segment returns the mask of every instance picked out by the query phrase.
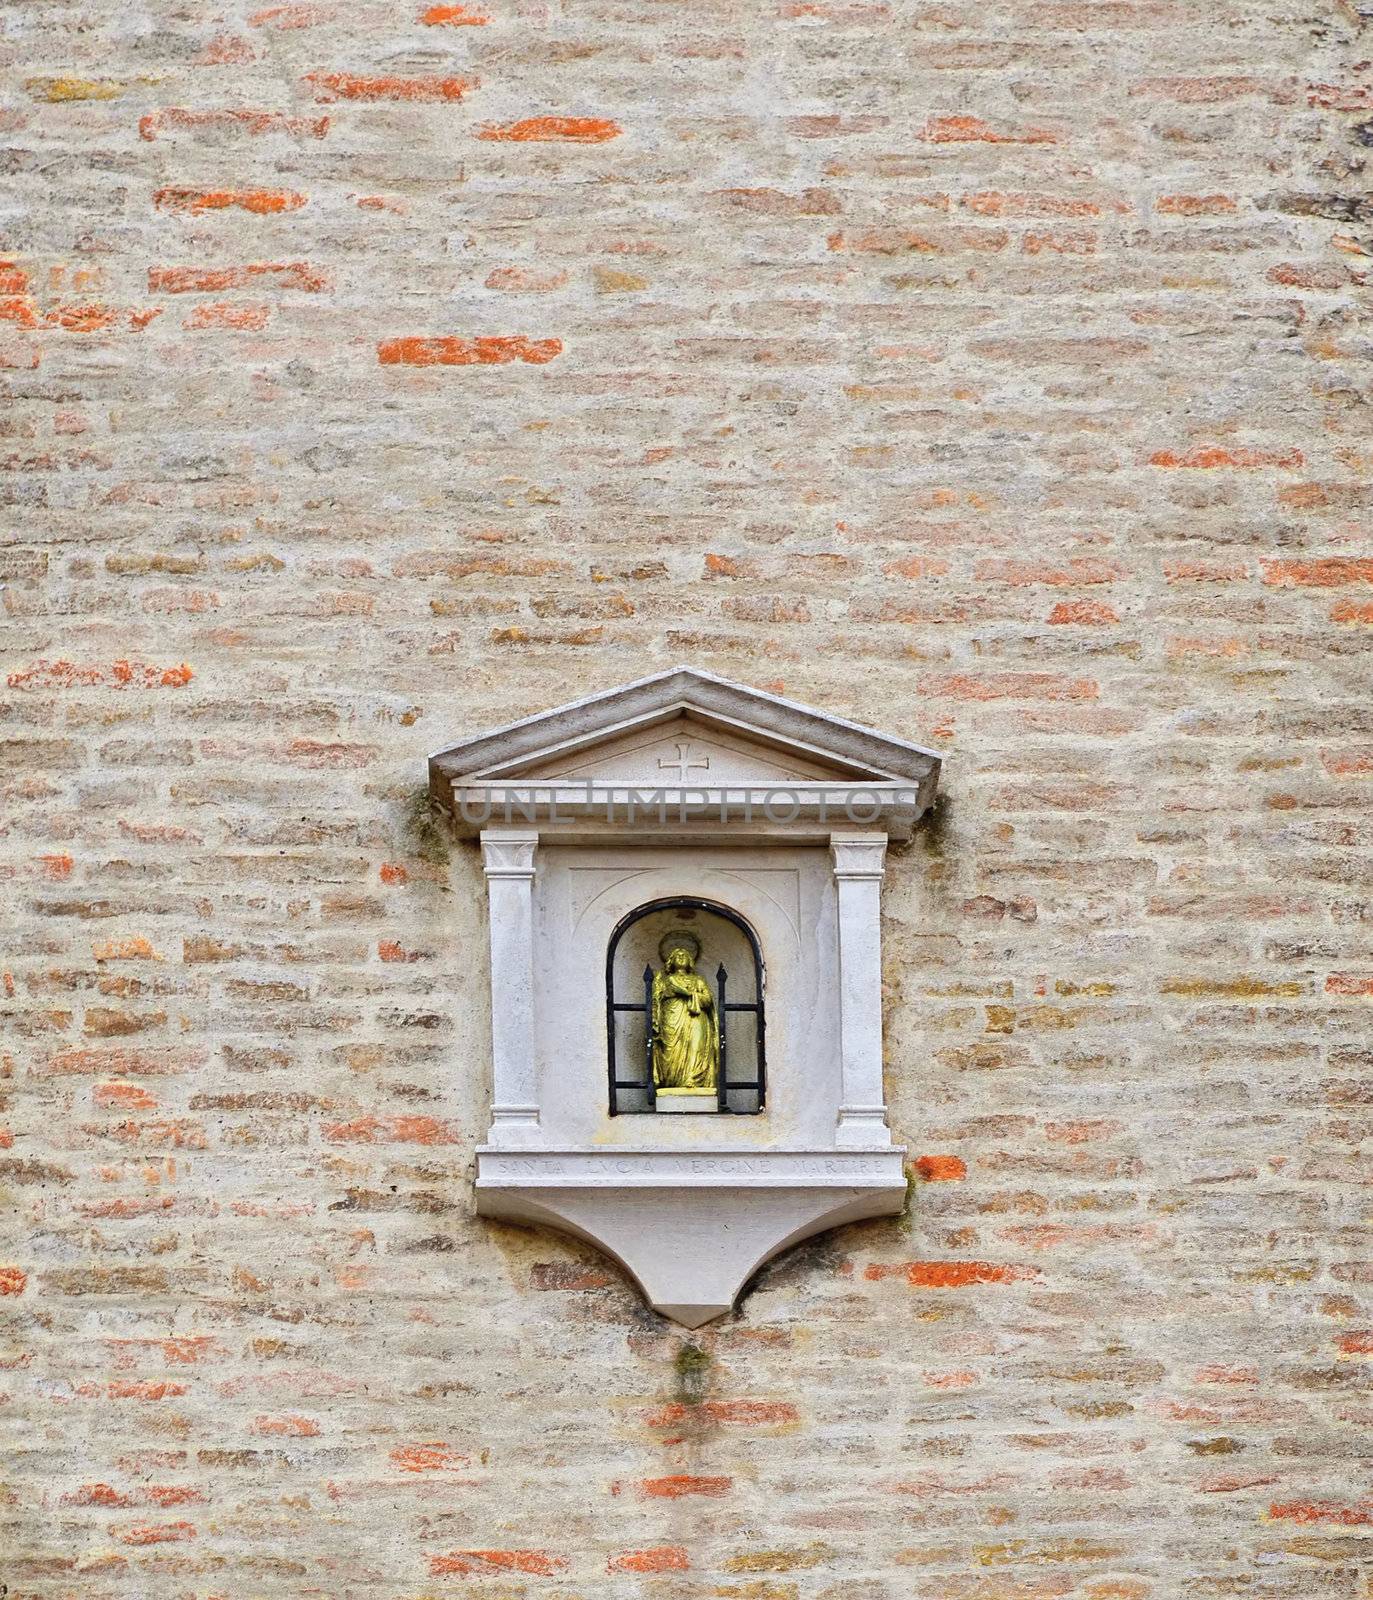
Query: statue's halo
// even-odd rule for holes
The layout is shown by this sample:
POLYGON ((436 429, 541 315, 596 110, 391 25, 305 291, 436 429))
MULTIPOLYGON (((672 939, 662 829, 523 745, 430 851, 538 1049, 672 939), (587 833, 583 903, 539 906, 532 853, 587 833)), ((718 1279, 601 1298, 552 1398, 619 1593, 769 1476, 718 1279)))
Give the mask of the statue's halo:
POLYGON ((701 946, 699 938, 689 930, 675 930, 668 933, 660 940, 658 950, 661 961, 666 965, 671 951, 676 948, 690 948, 693 963, 700 958, 701 946))

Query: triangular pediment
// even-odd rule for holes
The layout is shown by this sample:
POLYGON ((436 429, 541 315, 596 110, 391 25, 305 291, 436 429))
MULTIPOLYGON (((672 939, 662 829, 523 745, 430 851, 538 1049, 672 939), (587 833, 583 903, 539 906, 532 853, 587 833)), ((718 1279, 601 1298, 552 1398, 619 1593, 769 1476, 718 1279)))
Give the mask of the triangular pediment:
POLYGON ((688 667, 679 667, 516 722, 435 753, 429 762, 436 785, 563 780, 702 787, 747 783, 902 782, 934 787, 940 757, 933 751, 804 705, 688 667))
POLYGON ((756 740, 685 711, 665 720, 632 730, 620 736, 594 742, 587 748, 538 765, 537 776, 642 783, 750 783, 818 780, 854 776, 852 769, 804 753, 761 744, 756 740))

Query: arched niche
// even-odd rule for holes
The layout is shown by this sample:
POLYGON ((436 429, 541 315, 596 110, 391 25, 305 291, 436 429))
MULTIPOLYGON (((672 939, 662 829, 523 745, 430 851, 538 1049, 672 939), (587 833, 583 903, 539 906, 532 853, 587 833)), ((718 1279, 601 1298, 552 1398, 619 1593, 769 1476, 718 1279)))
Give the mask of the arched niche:
POLYGON ((612 932, 606 953, 606 1002, 608 1115, 711 1113, 722 1115, 758 1115, 766 1105, 766 1053, 765 972, 760 938, 746 919, 728 905, 700 897, 674 896, 648 901, 621 919, 612 932), (667 950, 673 943, 689 945, 696 976, 706 985, 718 1046, 718 1066, 711 1092, 682 1095, 672 1090, 660 1095, 660 1003, 655 1005, 655 980, 663 973, 667 950))

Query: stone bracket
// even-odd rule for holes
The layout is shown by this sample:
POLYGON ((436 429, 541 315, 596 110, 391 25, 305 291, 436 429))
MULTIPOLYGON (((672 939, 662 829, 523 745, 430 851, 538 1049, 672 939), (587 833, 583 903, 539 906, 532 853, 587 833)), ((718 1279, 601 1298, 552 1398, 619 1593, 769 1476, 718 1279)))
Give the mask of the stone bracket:
POLYGON ((690 1329, 729 1312, 741 1288, 766 1261, 789 1246, 827 1229, 854 1221, 899 1214, 906 1198, 902 1148, 886 1146, 867 1150, 649 1151, 479 1149, 476 1195, 478 1213, 509 1222, 555 1227, 592 1244, 620 1263, 655 1310, 690 1329))

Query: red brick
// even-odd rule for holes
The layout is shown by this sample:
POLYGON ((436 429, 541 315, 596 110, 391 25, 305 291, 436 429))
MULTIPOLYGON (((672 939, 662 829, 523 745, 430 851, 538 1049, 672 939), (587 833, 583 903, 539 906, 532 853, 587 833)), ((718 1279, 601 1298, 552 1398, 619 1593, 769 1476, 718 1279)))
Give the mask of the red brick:
POLYGON ((323 1138, 330 1143, 411 1143, 430 1146, 452 1144, 458 1142, 458 1135, 450 1123, 432 1116, 415 1114, 400 1114, 384 1117, 366 1115, 350 1121, 324 1124, 323 1138))
POLYGON ((290 741, 282 755, 288 763, 304 770, 350 771, 364 768, 372 764, 376 756, 376 746, 361 745, 299 738, 290 741))
POLYGON ((1041 231, 1031 230, 1026 232, 1021 241, 1021 252, 1028 255, 1048 254, 1069 255, 1091 255, 1096 253, 1100 242, 1099 233, 1089 229, 1058 229, 1041 231))
POLYGON ((154 204, 158 209, 198 215, 211 211, 238 209, 260 215, 276 214, 299 209, 308 203, 304 195, 293 191, 274 189, 200 189, 185 187, 163 187, 154 194, 154 204))
POLYGON ((64 1493, 60 1498, 59 1504, 75 1506, 96 1506, 110 1508, 126 1508, 134 1503, 132 1497, 116 1490, 109 1484, 97 1482, 81 1485, 78 1489, 64 1493))
POLYGON ((43 319, 31 296, 24 294, 6 297, 0 301, 0 321, 11 322, 22 328, 31 330, 43 327, 43 319))
POLYGON ((878 1280, 897 1274, 904 1275, 911 1286, 918 1288, 956 1288, 988 1284, 1001 1284, 1035 1280, 1039 1275, 1038 1270, 1028 1266, 999 1264, 982 1261, 933 1260, 909 1262, 897 1265, 873 1264, 865 1269, 864 1278, 878 1280))
POLYGON ((945 560, 923 556, 910 556, 884 564, 883 573, 888 576, 917 580, 938 579, 946 576, 950 570, 950 564, 945 560))
POLYGON ((379 959, 386 963, 413 963, 425 959, 424 952, 407 950, 396 940, 383 940, 378 942, 377 948, 379 959))
POLYGON ((1050 562, 1003 558, 981 560, 974 565, 974 576, 980 582, 995 582, 1014 587, 1033 586, 1086 586, 1115 583, 1127 575, 1124 567, 1118 562, 1101 558, 1076 557, 1060 562, 1050 562))
POLYGON ((1204 583, 1241 581, 1249 576, 1249 568, 1244 561, 1225 562, 1192 560, 1171 560, 1163 562, 1163 572, 1168 583, 1204 583))
POLYGON ((674 1499, 690 1497, 719 1497, 728 1493, 732 1487, 732 1479, 728 1476, 714 1475, 676 1474, 662 1477, 641 1480, 639 1487, 644 1497, 660 1499, 674 1499))
POLYGON ((298 3, 271 6, 250 15, 247 20, 249 27, 265 27, 279 31, 291 31, 311 27, 331 19, 337 14, 334 6, 298 3))
POLYGON ((477 85, 475 80, 441 75, 406 77, 391 75, 368 76, 339 72, 313 72, 306 75, 304 81, 313 86, 315 100, 325 103, 337 101, 438 103, 459 101, 477 85))
POLYGON ((1290 1520, 1307 1524, 1323 1523, 1338 1526, 1365 1526, 1373 1524, 1373 1502, 1352 1505, 1329 1501, 1294 1500, 1274 1503, 1269 1506, 1268 1515, 1272 1520, 1290 1520))
POLYGON ((1067 600, 1057 602, 1050 611, 1046 620, 1051 625, 1110 626, 1119 622, 1119 617, 1113 606, 1105 602, 1084 600, 1067 600))
POLYGON ((145 1502, 164 1509, 180 1505, 204 1504, 207 1497, 198 1489, 189 1485, 151 1485, 139 1491, 140 1498, 145 1502))
POLYGON ((538 1576, 553 1576, 567 1569, 570 1563, 567 1558, 539 1549, 516 1549, 512 1550, 466 1550, 430 1556, 428 1562, 430 1576, 456 1575, 461 1576, 489 1577, 502 1573, 516 1573, 538 1576))
POLYGON ((1325 983, 1325 992, 1332 996, 1352 998, 1373 998, 1373 976, 1354 973, 1333 973, 1327 976, 1325 983))
POLYGON ((1095 700, 1100 692, 1097 683, 1092 680, 1047 673, 988 673, 984 674, 947 674, 922 680, 917 687, 923 695, 975 702, 1004 699, 1021 700, 1095 700))
POLYGON ((1248 98, 1276 99, 1280 103, 1291 103, 1295 93, 1292 89, 1265 79, 1243 75, 1153 77, 1142 80, 1131 87, 1129 94, 1191 105, 1210 105, 1248 98))
POLYGON ((179 1521, 160 1525, 146 1524, 111 1530, 115 1538, 128 1545, 141 1547, 160 1544, 185 1542, 193 1539, 197 1536, 195 1527, 188 1522, 179 1521))
POLYGON ((204 1060, 204 1053, 167 1050, 115 1047, 88 1047, 59 1051, 48 1060, 45 1070, 52 1075, 89 1075, 146 1076, 177 1075, 196 1070, 204 1060))
POLYGON ((92 946, 92 955, 97 962, 138 959, 161 960, 150 941, 143 936, 129 936, 100 941, 92 946))
POLYGON ((1021 218, 1042 217, 1097 217, 1106 212, 1129 212, 1132 207, 1122 199, 1100 202, 1083 198, 1041 193, 982 191, 963 196, 959 205, 979 215, 1021 218))
POLYGON ((1373 487, 1364 482, 1345 483, 1327 482, 1311 482, 1281 487, 1278 492, 1279 503, 1285 506, 1306 510, 1362 511, 1373 505, 1373 487))
POLYGON ((10 321, 25 329, 51 329, 85 335, 116 331, 121 327, 139 333, 161 314, 160 308, 112 308, 100 302, 60 302, 43 313, 29 296, 15 296, 0 301, 0 321, 10 321))
POLYGON ((523 336, 481 336, 471 337, 449 336, 412 336, 384 341, 377 346, 378 361, 384 365, 449 366, 502 365, 514 362, 542 365, 556 358, 563 349, 559 339, 532 340, 523 336))
POLYGON ((607 1564, 607 1570, 612 1573, 635 1572, 653 1573, 689 1570, 690 1564, 687 1552, 683 1546, 668 1545, 622 1552, 610 1558, 607 1564))
POLYGON ((1237 203, 1232 197, 1222 194, 1199 195, 1174 194, 1160 196, 1155 203, 1155 210, 1161 214, 1167 214, 1190 216, 1232 214, 1237 210, 1237 203))
POLYGON ((114 1356, 116 1366, 127 1366, 137 1359, 145 1359, 155 1356, 168 1365, 197 1365, 221 1359, 226 1355, 225 1347, 215 1335, 184 1335, 161 1338, 112 1338, 106 1341, 114 1356))
POLYGON ((420 21, 426 26, 484 26, 490 21, 489 17, 475 11, 466 5, 456 4, 434 4, 420 13, 420 21))
POLYGON ((69 661, 35 661, 34 666, 11 673, 5 681, 14 690, 71 690, 75 688, 114 688, 118 690, 149 690, 153 688, 184 688, 195 675, 185 663, 178 667, 153 667, 138 661, 103 662, 97 666, 75 666, 69 661))
POLYGON ((212 303, 195 307, 185 319, 183 326, 191 330, 217 329, 235 331, 259 331, 266 326, 270 316, 270 308, 261 305, 247 306, 236 306, 220 303, 212 303))
POLYGON ((1284 263, 1268 269, 1266 280, 1285 287, 1332 292, 1346 289, 1352 282, 1363 282, 1363 275, 1342 264, 1320 265, 1293 263, 1284 263))
POLYGON ((1073 1119, 1071 1120, 1046 1123, 1044 1129, 1045 1137, 1051 1141, 1075 1145, 1114 1137, 1124 1130, 1120 1122, 1110 1119, 1073 1119))
POLYGON ((1307 95, 1308 104, 1317 108, 1353 112, 1373 110, 1373 83, 1341 84, 1318 83, 1309 85, 1307 95))
POLYGON ((490 142, 550 142, 592 144, 604 143, 619 137, 623 131, 619 124, 609 119, 590 117, 545 115, 532 117, 504 125, 488 125, 478 132, 477 139, 490 142))
POLYGON ((937 255, 967 251, 993 253, 1005 249, 1010 236, 1002 229, 967 227, 923 228, 875 227, 855 232, 839 231, 828 236, 827 246, 830 251, 840 253, 873 254, 884 256, 937 255))
POLYGON ((955 1155, 945 1154, 920 1156, 912 1163, 916 1172, 924 1182, 955 1181, 965 1179, 967 1175, 967 1168, 963 1159, 955 1155))
POLYGON ((1373 559, 1356 557, 1328 557, 1312 559, 1285 559, 1261 560, 1262 581, 1266 585, 1280 587, 1340 587, 1361 584, 1373 584, 1373 559))
POLYGON ((702 1403, 701 1409, 710 1420, 721 1424, 766 1425, 795 1423, 800 1420, 798 1408, 792 1402, 745 1400, 707 1400, 702 1403))
POLYGON ((1278 1481, 1278 1474, 1248 1473, 1231 1472, 1209 1476, 1199 1481, 1196 1486, 1198 1493, 1234 1493, 1257 1487, 1266 1486, 1278 1481))
POLYGON ((1339 777, 1360 776, 1373 773, 1373 749, 1365 748, 1348 751, 1336 752, 1324 751, 1321 754, 1322 767, 1332 776, 1339 777))
POLYGON ((1058 142, 1059 134, 1044 128, 1032 127, 1019 131, 996 129, 978 117, 967 115, 949 115, 929 118, 916 137, 926 142, 937 143, 981 142, 995 144, 1041 144, 1058 142))
POLYGON ((314 293, 324 292, 332 286, 327 275, 303 262, 286 263, 256 263, 216 268, 194 267, 152 267, 148 269, 149 292, 176 293, 210 293, 256 285, 314 293))
POLYGON ((546 270, 512 266, 492 270, 485 280, 485 288, 507 292, 522 292, 545 293, 564 287, 568 280, 567 272, 560 270, 546 270))
POLYGON ((284 1437, 291 1438, 320 1436, 320 1427, 316 1420, 305 1416, 289 1414, 276 1416, 260 1415, 253 1419, 252 1432, 262 1437, 284 1437))
POLYGON ((391 1465, 404 1472, 419 1473, 459 1470, 470 1465, 470 1457, 441 1442, 392 1447, 388 1457, 391 1465))
POLYGON ((1205 469, 1238 469, 1249 470, 1271 468, 1294 470, 1305 464, 1301 450, 1271 451, 1213 446, 1197 446, 1180 453, 1172 450, 1157 451, 1149 457, 1149 464, 1155 467, 1205 469))

